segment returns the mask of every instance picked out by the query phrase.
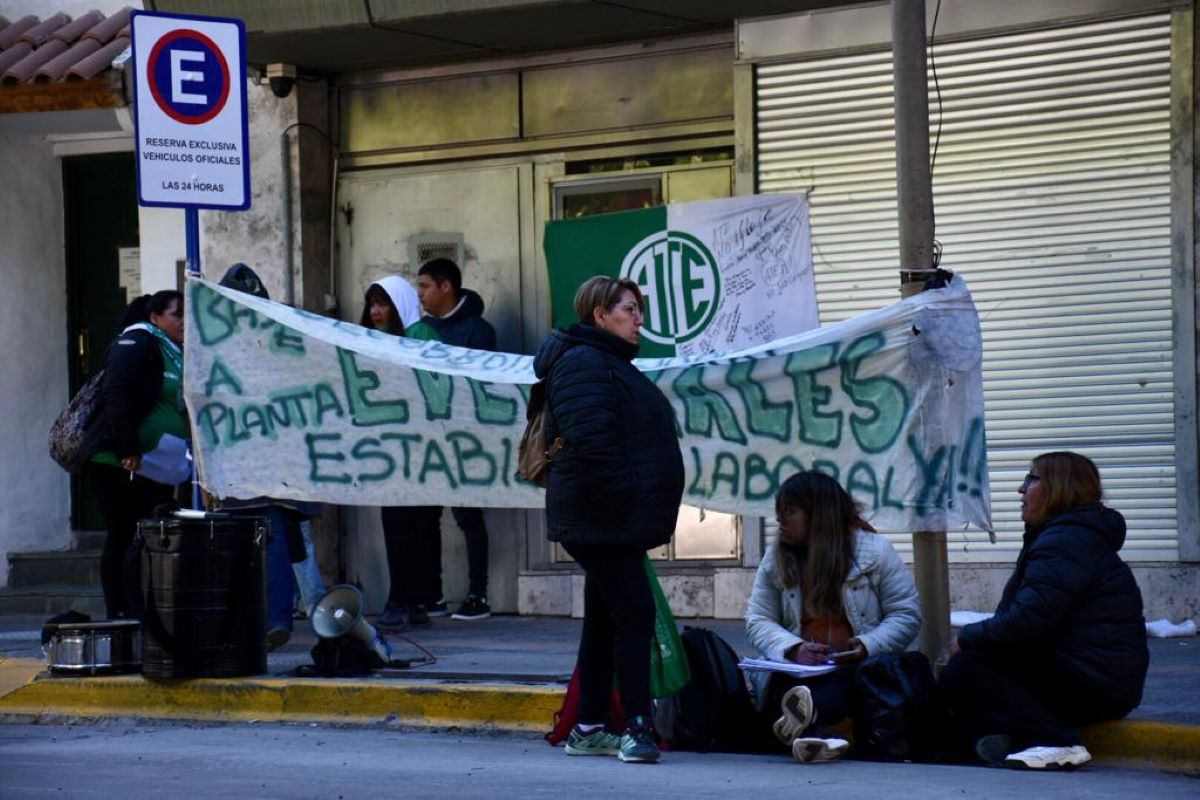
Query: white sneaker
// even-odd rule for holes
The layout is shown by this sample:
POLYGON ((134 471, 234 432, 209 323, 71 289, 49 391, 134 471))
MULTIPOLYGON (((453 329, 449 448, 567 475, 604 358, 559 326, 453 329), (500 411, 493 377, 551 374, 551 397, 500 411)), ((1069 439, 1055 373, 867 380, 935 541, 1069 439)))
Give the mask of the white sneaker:
POLYGON ((794 758, 801 763, 827 762, 838 759, 848 748, 849 744, 847 740, 838 738, 801 737, 794 740, 792 744, 792 753, 794 758))
POLYGON ((1088 749, 1081 745, 1060 747, 1036 746, 1005 756, 1005 766, 1018 769, 1058 769, 1079 767, 1092 759, 1088 749))
POLYGON ((781 708, 783 715, 774 724, 773 729, 776 736, 784 745, 790 747, 795 739, 801 736, 806 729, 815 721, 816 715, 810 690, 807 686, 799 685, 788 690, 782 697, 781 708))

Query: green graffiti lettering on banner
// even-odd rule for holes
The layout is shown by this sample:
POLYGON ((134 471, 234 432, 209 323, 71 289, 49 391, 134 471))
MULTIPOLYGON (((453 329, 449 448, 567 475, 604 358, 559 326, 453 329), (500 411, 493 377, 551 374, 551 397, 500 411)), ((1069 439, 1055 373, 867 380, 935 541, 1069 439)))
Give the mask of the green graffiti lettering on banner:
POLYGON ((230 367, 219 357, 214 357, 209 377, 204 388, 206 397, 212 397, 216 389, 221 386, 227 386, 234 395, 242 395, 244 391, 242 385, 238 380, 230 367))
POLYGON ((716 495, 720 483, 728 483, 730 496, 737 497, 739 492, 740 476, 740 464, 736 456, 727 452, 719 452, 714 459, 709 496, 716 495), (723 471, 723 463, 728 471, 723 471))
POLYGON ((913 504, 920 513, 936 504, 936 500, 932 495, 942 482, 941 477, 944 462, 946 458, 947 450, 945 446, 939 447, 927 460, 915 435, 911 434, 907 437, 907 444, 920 474, 921 482, 920 490, 913 504))
POLYGON ((269 415, 264 408, 258 405, 248 405, 242 409, 242 423, 248 435, 252 435, 256 431, 262 438, 276 439, 276 435, 269 415))
POLYGON ((451 414, 454 384, 454 376, 447 374, 414 369, 414 373, 425 403, 426 420, 449 419, 451 414))
POLYGON ((497 425, 511 425, 515 423, 517 418, 517 402, 513 399, 495 395, 486 390, 492 383, 471 379, 467 379, 472 391, 474 403, 476 420, 482 424, 497 425))
POLYGON ((962 448, 959 467, 961 480, 957 487, 958 492, 965 492, 974 497, 980 497, 986 480, 986 446, 983 419, 978 417, 971 420, 962 448))
POLYGON ((329 384, 322 383, 314 385, 315 419, 315 424, 319 426, 323 425, 326 414, 333 413, 336 417, 341 418, 345 417, 345 412, 335 391, 329 384))
POLYGON ((840 466, 836 463, 828 460, 818 459, 813 461, 811 469, 814 471, 823 473, 831 477, 836 480, 840 480, 840 466))
POLYGON ((693 465, 693 478, 686 490, 687 495, 693 497, 707 498, 710 494, 700 485, 703 478, 703 467, 699 448, 693 445, 688 447, 693 465))
POLYGON ((280 427, 303 426, 308 424, 303 401, 313 402, 313 390, 309 387, 298 387, 277 391, 268 395, 269 400, 268 411, 274 423, 280 427))
POLYGON ((682 370, 671 386, 684 405, 685 429, 692 434, 712 438, 714 421, 722 440, 746 444, 746 437, 729 402, 718 392, 703 385, 703 368, 696 367, 682 370))
POLYGON ((326 461, 341 463, 347 459, 341 451, 317 450, 317 443, 322 442, 340 442, 343 436, 337 433, 319 434, 310 433, 305 435, 305 441, 310 467, 309 480, 315 483, 331 483, 348 484, 352 482, 351 476, 347 473, 325 473, 321 471, 319 462, 326 461))
POLYGON ((765 458, 758 454, 751 454, 746 458, 745 471, 744 498, 750 502, 772 498, 777 490, 778 485, 774 475, 765 458))
POLYGON ((820 412, 819 407, 828 405, 832 396, 832 388, 817 383, 817 375, 835 367, 838 348, 836 342, 795 352, 788 356, 783 371, 792 379, 796 404, 798 411, 798 433, 800 441, 812 445, 836 448, 841 443, 842 417, 840 412, 820 412))
POLYGON ((497 476, 496 458, 486 451, 479 438, 469 432, 460 432, 446 433, 446 439, 452 446, 458 467, 458 480, 461 485, 489 486, 494 484, 497 476), (468 475, 468 462, 481 462, 485 474, 468 475))
POLYGON ((444 453, 436 441, 430 439, 426 444, 423 462, 418 478, 419 482, 424 483, 429 472, 440 472, 444 474, 451 488, 457 488, 456 482, 444 453))
POLYGON ((360 473, 357 477, 358 481, 363 482, 382 481, 392 476, 396 467, 394 459, 386 452, 380 449, 381 440, 370 437, 365 437, 354 444, 351 450, 352 457, 357 461, 378 461, 381 465, 377 472, 360 473))
POLYGON ((867 378, 858 377, 858 372, 864 359, 885 347, 886 341, 882 333, 876 332, 859 338, 848 347, 840 359, 842 367, 842 387, 857 405, 871 409, 869 414, 851 414, 850 426, 856 442, 866 453, 879 453, 890 448, 901 431, 909 410, 907 394, 903 385, 892 378, 883 375, 867 378))
POLYGON ((888 467, 882 493, 880 500, 880 507, 890 507, 898 509, 903 509, 904 505, 900 500, 892 497, 892 487, 895 476, 895 469, 892 467, 888 467))
POLYGON ((270 350, 274 353, 284 355, 305 355, 306 351, 303 336, 292 329, 278 324, 270 340, 270 350))
POLYGON ((865 495, 869 500, 864 504, 871 508, 877 508, 879 504, 879 486, 874 469, 868 464, 864 462, 858 462, 852 465, 846 477, 845 486, 847 492, 853 496, 859 494, 865 495))
POLYGON ((192 301, 189 305, 190 324, 195 325, 199 333, 201 342, 205 345, 215 345, 231 337, 240 330, 242 320, 246 321, 248 328, 253 329, 267 328, 274 323, 268 319, 260 319, 256 312, 223 296, 199 283, 195 283, 192 292, 192 301))
POLYGON ((419 444, 422 440, 423 436, 416 434, 385 432, 380 435, 380 439, 386 441, 397 441, 401 443, 403 461, 402 462, 402 475, 405 480, 411 479, 412 470, 411 445, 419 444))
POLYGON ((792 406, 790 403, 777 403, 769 401, 766 396, 765 387, 752 379, 752 370, 757 362, 753 359, 730 365, 725 380, 739 392, 747 413, 747 426, 752 433, 761 436, 767 436, 786 443, 790 438, 792 406))
POLYGON ((376 371, 359 368, 353 352, 337 347, 338 357, 353 424, 362 427, 387 424, 403 424, 409 420, 408 402, 404 399, 384 400, 375 400, 368 397, 368 392, 379 389, 381 384, 376 371))

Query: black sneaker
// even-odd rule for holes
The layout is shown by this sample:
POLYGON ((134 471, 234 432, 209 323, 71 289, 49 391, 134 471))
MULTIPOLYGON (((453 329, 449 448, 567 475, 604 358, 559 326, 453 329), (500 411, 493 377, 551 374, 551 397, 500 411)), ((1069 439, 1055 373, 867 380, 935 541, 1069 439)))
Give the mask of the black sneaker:
POLYGON ((417 604, 410 609, 409 621, 412 626, 417 627, 427 627, 431 625, 430 616, 424 604, 417 604))
POLYGON ((433 618, 438 617, 445 617, 449 615, 447 604, 444 598, 439 598, 436 602, 426 605, 426 611, 429 617, 433 618))
POLYGON ((975 745, 975 752, 980 761, 988 767, 998 767, 1003 766, 1007 756, 1015 751, 1011 738, 1003 734, 992 734, 980 738, 975 745))
POLYGON ((402 604, 389 602, 382 613, 376 618, 376 626, 382 629, 394 631, 400 631, 408 629, 411 625, 409 608, 402 604))
POLYGON ((479 620, 487 618, 491 616, 491 610, 486 597, 469 594, 464 602, 452 616, 453 619, 460 620, 479 620))

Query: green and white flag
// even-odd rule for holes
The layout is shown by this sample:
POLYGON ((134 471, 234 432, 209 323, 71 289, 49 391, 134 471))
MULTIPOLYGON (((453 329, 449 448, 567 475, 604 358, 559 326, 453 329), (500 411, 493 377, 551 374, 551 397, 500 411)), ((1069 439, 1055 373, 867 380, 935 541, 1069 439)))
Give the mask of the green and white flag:
POLYGON ((808 205, 804 195, 757 195, 655 207, 548 223, 544 243, 549 273, 553 325, 561 328, 577 321, 572 301, 577 288, 590 277, 601 274, 633 279, 647 298, 640 356, 665 357, 736 351, 812 329, 817 323, 808 205))

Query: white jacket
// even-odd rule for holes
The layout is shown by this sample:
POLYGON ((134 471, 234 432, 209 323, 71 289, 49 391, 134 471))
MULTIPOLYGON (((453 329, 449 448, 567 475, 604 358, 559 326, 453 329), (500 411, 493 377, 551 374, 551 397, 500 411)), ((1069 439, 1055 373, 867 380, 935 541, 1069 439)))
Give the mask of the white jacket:
MULTIPOLYGON (((854 561, 842 588, 843 607, 854 636, 862 642, 869 656, 905 650, 916 640, 921 620, 917 590, 909 571, 886 538, 877 534, 858 531, 855 537, 854 561)), ((764 658, 783 661, 788 649, 801 642, 802 595, 799 586, 785 588, 777 583, 774 567, 776 547, 771 545, 766 551, 758 569, 746 612, 747 637, 764 658)), ((750 676, 760 700, 769 673, 753 672, 750 676)))

